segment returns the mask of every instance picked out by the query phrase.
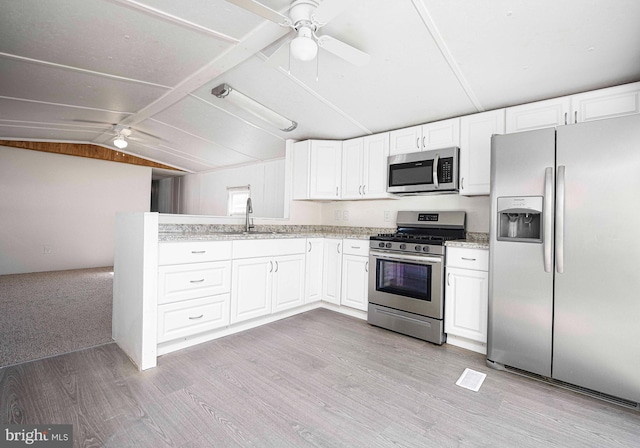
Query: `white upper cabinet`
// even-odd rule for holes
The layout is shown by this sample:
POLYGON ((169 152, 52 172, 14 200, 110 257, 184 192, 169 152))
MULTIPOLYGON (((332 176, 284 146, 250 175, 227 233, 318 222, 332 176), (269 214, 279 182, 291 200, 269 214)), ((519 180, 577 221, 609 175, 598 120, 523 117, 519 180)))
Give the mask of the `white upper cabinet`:
POLYGON ((390 197, 386 192, 387 174, 387 160, 389 153, 389 133, 384 133, 343 141, 342 180, 342 199, 376 199, 390 197))
POLYGON ((402 129, 395 130, 390 132, 390 155, 403 154, 417 152, 425 150, 438 149, 456 146, 460 146, 460 118, 450 119, 402 129))
POLYGON ((362 192, 364 164, 364 137, 344 141, 342 149, 342 199, 360 199, 362 196, 362 192))
POLYGON ((342 142, 330 140, 309 140, 295 143, 293 149, 292 161, 293 177, 293 200, 316 199, 334 200, 340 198, 340 191, 342 176, 341 168, 342 158, 342 142))
POLYGON ((599 90, 571 96, 571 102, 573 113, 573 121, 577 123, 596 120, 636 114, 640 114, 640 82, 628 84, 599 90))
POLYGON ((506 133, 512 133, 569 124, 571 119, 571 99, 568 97, 564 97, 506 108, 506 133))
POLYGON ((418 152, 422 150, 421 144, 422 134, 422 126, 421 125, 390 131, 390 155, 405 154, 407 153, 418 152))
POLYGON ((461 118, 460 126, 461 130, 460 161, 460 195, 489 195, 490 189, 491 136, 495 134, 503 134, 505 130, 505 109, 500 109, 467 116, 461 118))
POLYGON ((635 114, 640 113, 640 82, 633 83, 589 92, 511 107, 506 109, 506 132, 510 133, 564 125, 635 114))
POLYGON ((425 150, 439 149, 451 147, 460 147, 460 118, 454 118, 452 119, 444 120, 426 124, 422 126, 422 149, 425 150))

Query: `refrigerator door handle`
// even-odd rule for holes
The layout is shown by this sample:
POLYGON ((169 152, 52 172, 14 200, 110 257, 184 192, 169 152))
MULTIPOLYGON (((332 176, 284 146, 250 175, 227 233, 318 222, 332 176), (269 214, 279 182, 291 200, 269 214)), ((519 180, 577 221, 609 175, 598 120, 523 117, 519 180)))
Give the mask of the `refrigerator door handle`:
POLYGON ((565 203, 565 166, 558 166, 558 170, 556 208, 556 270, 558 274, 562 274, 564 271, 564 235, 565 203))
POLYGON ((545 181, 543 213, 544 219, 543 225, 544 233, 543 237, 544 267, 545 272, 550 273, 552 270, 552 248, 551 244, 552 240, 552 209, 553 187, 553 168, 548 166, 545 170, 545 181))

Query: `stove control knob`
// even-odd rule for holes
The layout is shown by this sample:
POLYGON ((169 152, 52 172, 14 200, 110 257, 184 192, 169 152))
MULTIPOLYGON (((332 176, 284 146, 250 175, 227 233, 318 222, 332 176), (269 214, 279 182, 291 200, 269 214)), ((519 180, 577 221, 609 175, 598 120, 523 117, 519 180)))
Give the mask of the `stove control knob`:
POLYGON ((421 246, 419 245, 417 245, 414 247, 415 251, 419 251, 417 252, 421 251, 421 246))
POLYGON ((402 250, 405 250, 406 248, 406 244, 400 244, 399 248, 402 250))
POLYGON ((392 246, 393 245, 389 242, 387 243, 386 243, 385 247, 387 248, 391 248, 392 246))
POLYGON ((423 252, 429 252, 429 246, 425 246, 422 248, 423 252))
POLYGON ((378 246, 379 248, 383 248, 385 247, 385 243, 384 242, 380 242, 379 244, 378 242, 378 246))

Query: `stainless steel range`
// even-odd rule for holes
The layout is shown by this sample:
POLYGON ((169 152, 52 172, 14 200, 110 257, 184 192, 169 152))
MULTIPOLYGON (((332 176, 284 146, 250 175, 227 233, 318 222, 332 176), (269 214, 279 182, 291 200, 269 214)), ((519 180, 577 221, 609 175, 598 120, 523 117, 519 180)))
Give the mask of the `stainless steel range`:
POLYGON ((397 218, 397 232, 392 234, 382 234, 370 237, 370 254, 368 323, 437 344, 442 344, 447 339, 444 330, 444 273, 445 241, 466 238, 466 213, 461 211, 435 212, 411 211, 399 211, 397 218))

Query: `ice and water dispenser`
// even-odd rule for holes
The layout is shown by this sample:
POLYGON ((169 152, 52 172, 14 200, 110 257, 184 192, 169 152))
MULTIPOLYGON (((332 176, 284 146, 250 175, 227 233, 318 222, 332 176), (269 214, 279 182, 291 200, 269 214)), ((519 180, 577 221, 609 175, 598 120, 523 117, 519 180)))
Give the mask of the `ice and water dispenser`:
POLYGON ((543 196, 531 196, 529 197, 497 197, 498 220, 497 239, 503 241, 542 243, 542 224, 543 196))

